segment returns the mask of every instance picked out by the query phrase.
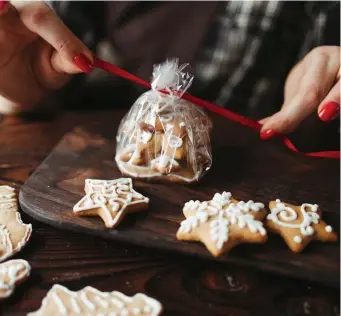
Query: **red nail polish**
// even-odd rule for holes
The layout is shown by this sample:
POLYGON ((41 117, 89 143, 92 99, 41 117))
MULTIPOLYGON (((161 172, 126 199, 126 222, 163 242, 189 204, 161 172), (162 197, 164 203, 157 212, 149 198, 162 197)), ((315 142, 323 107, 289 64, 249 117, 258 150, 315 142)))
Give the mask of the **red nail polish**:
POLYGON ((9 1, 0 0, 0 11, 4 9, 8 2, 9 1))
POLYGON ((278 134, 274 131, 275 130, 269 129, 267 130, 266 130, 260 133, 260 138, 263 140, 267 140, 271 138, 272 138, 278 134))
POLYGON ((321 120, 325 122, 328 122, 336 118, 340 110, 340 106, 338 103, 331 101, 322 106, 322 107, 318 114, 321 120))
POLYGON ((86 73, 90 73, 92 70, 92 65, 90 60, 83 54, 79 54, 78 56, 74 57, 73 61, 76 66, 84 72, 86 73))

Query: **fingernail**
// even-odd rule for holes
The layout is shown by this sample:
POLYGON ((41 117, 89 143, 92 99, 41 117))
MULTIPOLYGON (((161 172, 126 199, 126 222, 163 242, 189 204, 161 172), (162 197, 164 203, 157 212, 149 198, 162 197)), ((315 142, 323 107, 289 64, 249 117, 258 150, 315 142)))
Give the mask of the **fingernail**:
POLYGON ((274 130, 270 129, 268 129, 260 133, 260 138, 263 140, 267 140, 276 136, 277 134, 274 130))
POLYGON ((331 101, 322 106, 322 107, 318 114, 321 120, 325 122, 326 122, 330 121, 337 117, 338 114, 340 109, 340 105, 338 103, 331 101))
POLYGON ((92 64, 90 60, 83 54, 82 53, 74 57, 73 61, 76 66, 84 72, 86 73, 90 73, 92 70, 92 64))
POLYGON ((4 9, 8 2, 9 1, 0 0, 0 11, 4 9))

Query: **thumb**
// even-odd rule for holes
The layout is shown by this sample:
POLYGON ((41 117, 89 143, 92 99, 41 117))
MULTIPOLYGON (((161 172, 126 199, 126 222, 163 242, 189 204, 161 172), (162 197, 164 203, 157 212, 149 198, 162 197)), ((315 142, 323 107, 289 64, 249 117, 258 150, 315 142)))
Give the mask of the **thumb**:
POLYGON ((41 37, 55 49, 51 57, 52 67, 58 72, 72 74, 82 72, 90 73, 93 60, 91 52, 89 50, 68 28, 50 8, 43 2, 17 2, 13 1, 13 6, 15 6, 19 14, 22 21, 27 28, 41 37))

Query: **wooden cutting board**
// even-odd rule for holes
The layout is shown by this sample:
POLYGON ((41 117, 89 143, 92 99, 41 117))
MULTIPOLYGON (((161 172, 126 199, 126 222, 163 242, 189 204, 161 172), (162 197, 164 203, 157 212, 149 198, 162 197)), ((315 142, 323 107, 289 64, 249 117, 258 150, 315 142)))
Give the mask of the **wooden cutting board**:
POLYGON ((73 205, 84 195, 84 182, 85 178, 114 179, 121 176, 113 159, 116 131, 121 115, 114 115, 105 122, 95 122, 90 125, 76 128, 66 135, 25 184, 20 193, 20 203, 23 210, 33 218, 61 229, 76 231, 118 241, 136 244, 152 248, 179 252, 185 255, 198 257, 214 261, 227 262, 289 276, 311 280, 338 287, 340 283, 340 242, 330 244, 312 243, 300 254, 292 253, 281 238, 270 234, 267 244, 251 245, 244 244, 235 248, 228 254, 214 259, 201 243, 178 242, 175 237, 179 224, 183 219, 182 208, 185 202, 192 199, 209 200, 216 192, 229 191, 238 199, 260 201, 267 205, 270 200, 279 199, 296 204, 307 202, 319 204, 323 211, 324 218, 339 234, 340 228, 339 180, 340 170, 339 160, 311 158, 291 152, 278 142, 262 142, 253 131, 222 118, 214 117, 213 154, 213 167, 198 185, 155 184, 134 180, 135 189, 151 199, 151 203, 148 213, 129 215, 117 229, 106 229, 99 218, 75 217, 72 212, 73 205))

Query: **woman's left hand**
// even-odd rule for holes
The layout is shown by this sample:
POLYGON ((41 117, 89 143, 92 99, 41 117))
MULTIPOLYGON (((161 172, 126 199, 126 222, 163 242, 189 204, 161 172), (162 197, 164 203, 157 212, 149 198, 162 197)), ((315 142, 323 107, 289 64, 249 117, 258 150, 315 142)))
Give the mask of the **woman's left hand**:
POLYGON ((336 46, 322 46, 314 49, 304 57, 305 58, 294 67, 288 76, 285 84, 284 95, 284 103, 281 110, 273 115, 260 121, 263 125, 261 131, 260 137, 264 140, 268 139, 278 134, 284 134, 289 133, 296 129, 305 118, 314 112, 317 114, 322 121, 327 122, 332 121, 340 115, 340 47, 336 46))

